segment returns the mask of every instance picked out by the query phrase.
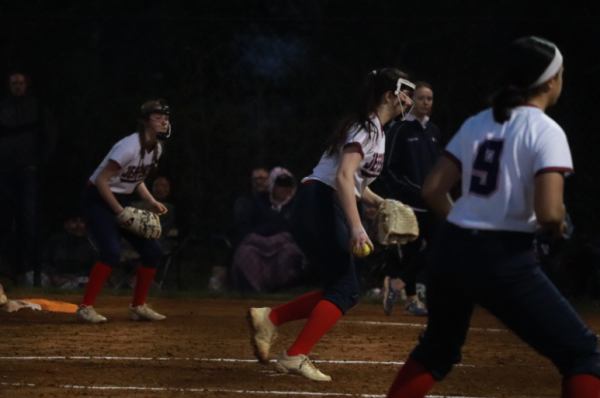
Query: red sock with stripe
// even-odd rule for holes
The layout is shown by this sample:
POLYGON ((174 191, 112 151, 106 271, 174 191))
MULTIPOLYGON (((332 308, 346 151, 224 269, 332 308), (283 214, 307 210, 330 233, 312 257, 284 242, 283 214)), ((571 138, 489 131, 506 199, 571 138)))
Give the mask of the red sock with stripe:
POLYGON ((433 376, 417 361, 409 357, 398 373, 387 395, 388 398, 423 398, 431 389, 435 383, 433 376))
POLYGON ((112 272, 113 268, 106 265, 98 261, 94 266, 90 274, 85 293, 83 298, 81 302, 81 306, 93 306, 97 297, 104 286, 104 285, 112 272))
POLYGON ((294 343, 287 351, 288 356, 295 356, 301 354, 307 355, 316 344, 329 329, 331 329, 343 315, 339 308, 329 301, 321 300, 314 308, 308 317, 306 324, 294 343))
POLYGON ((269 318, 274 325, 277 326, 296 320, 303 319, 307 319, 310 314, 318 303, 322 300, 322 292, 320 291, 310 293, 306 294, 292 301, 272 309, 269 315, 269 318))
POLYGON ((142 305, 145 303, 147 296, 158 268, 151 268, 145 267, 140 265, 137 270, 133 301, 131 305, 134 307, 142 305))
POLYGON ((563 380, 562 385, 562 391, 561 398, 600 398, 600 379, 595 376, 587 374, 579 374, 563 380))

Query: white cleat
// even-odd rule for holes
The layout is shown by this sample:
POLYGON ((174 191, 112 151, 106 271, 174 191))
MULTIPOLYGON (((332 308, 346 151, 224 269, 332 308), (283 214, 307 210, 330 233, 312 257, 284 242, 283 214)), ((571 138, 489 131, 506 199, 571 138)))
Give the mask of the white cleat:
POLYGON ((155 311, 149 306, 146 304, 144 304, 139 306, 133 307, 130 304, 129 311, 129 316, 132 321, 160 321, 166 319, 166 316, 160 314, 155 311))
POLYGON ((267 307, 263 308, 249 308, 247 316, 247 320, 251 336, 251 343, 254 348, 254 355, 259 361, 264 364, 269 362, 269 352, 271 346, 277 337, 277 332, 276 327, 269 318, 269 316, 271 309, 267 307))
POLYGON ((107 321, 107 318, 97 313, 95 309, 91 306, 80 306, 76 311, 76 318, 79 322, 88 323, 102 323, 107 321))
POLYGON ((286 350, 283 350, 279 356, 275 364, 275 370, 281 373, 300 375, 312 380, 319 381, 330 381, 332 380, 330 376, 324 374, 315 367, 306 355, 288 356, 286 350))

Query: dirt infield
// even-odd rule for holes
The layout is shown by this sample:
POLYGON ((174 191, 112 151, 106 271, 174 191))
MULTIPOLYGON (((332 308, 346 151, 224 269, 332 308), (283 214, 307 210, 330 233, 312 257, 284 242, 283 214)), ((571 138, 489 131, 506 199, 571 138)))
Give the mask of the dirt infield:
MULTIPOLYGON (((384 315, 380 305, 360 304, 349 312, 314 349, 311 356, 317 367, 333 378, 333 382, 315 382, 297 376, 279 375, 269 366, 262 366, 253 359, 244 316, 247 308, 253 306, 275 306, 279 302, 250 300, 153 298, 148 302, 169 318, 161 323, 134 323, 127 320, 128 297, 101 296, 95 306, 110 321, 102 325, 77 324, 72 315, 24 310, 14 313, 0 313, 0 397, 20 398, 89 396, 94 397, 208 397, 345 396, 384 396, 395 374, 426 323, 426 319, 402 315, 401 306, 389 318, 384 315)), ((535 353, 484 311, 478 309, 474 316, 461 366, 456 367, 449 377, 432 390, 431 396, 490 397, 559 397, 560 376, 550 362, 535 353)), ((304 323, 297 322, 279 327, 279 338, 274 346, 273 355, 289 345, 304 323)), ((594 331, 600 331, 600 316, 582 316, 594 331)), ((51 298, 75 303, 80 297, 59 295, 51 298)))

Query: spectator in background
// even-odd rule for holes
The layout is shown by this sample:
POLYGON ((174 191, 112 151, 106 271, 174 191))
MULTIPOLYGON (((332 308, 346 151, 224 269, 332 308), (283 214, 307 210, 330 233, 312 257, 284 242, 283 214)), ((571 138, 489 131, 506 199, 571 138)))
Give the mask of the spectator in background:
MULTIPOLYGON (((63 231, 50 237, 44 249, 42 257, 42 285, 57 286, 67 290, 77 288, 87 283, 89 274, 98 257, 98 251, 87 233, 85 222, 79 214, 74 214, 67 217, 63 225, 63 231)), ((33 272, 29 271, 26 278, 29 283, 33 282, 33 272)))
MULTIPOLYGON (((268 193, 269 191, 269 171, 266 167, 258 166, 253 168, 251 174, 251 184, 252 188, 251 192, 244 194, 235 200, 233 212, 236 234, 239 230, 244 229, 252 224, 253 205, 257 197, 261 194, 268 193)), ((236 246, 239 242, 235 236, 234 239, 234 246, 236 246)))
POLYGON ((39 170, 49 159, 54 150, 56 142, 56 125, 50 112, 33 93, 31 81, 28 75, 16 71, 8 76, 9 92, 7 97, 0 105, 0 237, 4 249, 14 248, 15 261, 12 268, 13 276, 23 275, 27 271, 33 269, 35 258, 38 248, 36 244, 36 210, 39 206, 39 170), (8 239, 12 236, 16 238, 14 242, 8 239))
POLYGON ((235 289, 257 292, 272 292, 289 287, 297 283, 300 277, 303 259, 303 255, 290 233, 288 225, 293 200, 297 187, 296 181, 289 171, 280 167, 276 167, 271 172, 268 179, 268 191, 258 193, 252 202, 247 215, 248 223, 241 228, 241 241, 234 254, 232 268, 232 277, 235 289))
MULTIPOLYGON (((233 262, 233 257, 241 241, 248 231, 252 228, 253 222, 254 207, 257 199, 261 195, 269 192, 269 171, 266 167, 260 166, 256 166, 251 171, 250 178, 251 190, 243 194, 236 199, 233 206, 233 215, 234 223, 233 227, 224 232, 214 237, 215 241, 224 243, 227 249, 226 260, 222 263, 228 266, 217 265, 213 267, 212 274, 209 283, 209 289, 219 291, 226 290, 231 282, 231 271, 229 267, 233 262)), ((233 281, 233 285, 236 285, 237 281, 233 281)))
POLYGON ((395 274, 385 277, 383 287, 383 305, 386 316, 391 314, 394 303, 403 287, 406 294, 405 315, 427 316, 427 311, 418 298, 416 286, 417 277, 424 268, 427 249, 440 225, 440 221, 429 209, 421 197, 421 189, 426 177, 441 155, 442 147, 440 130, 429 119, 433 103, 433 90, 427 82, 416 82, 413 97, 414 107, 405 120, 391 125, 386 132, 386 153, 381 178, 387 190, 386 196, 400 201, 413 209, 418 221, 420 233, 418 239, 403 246, 401 257, 396 247, 387 248, 389 269, 395 274))

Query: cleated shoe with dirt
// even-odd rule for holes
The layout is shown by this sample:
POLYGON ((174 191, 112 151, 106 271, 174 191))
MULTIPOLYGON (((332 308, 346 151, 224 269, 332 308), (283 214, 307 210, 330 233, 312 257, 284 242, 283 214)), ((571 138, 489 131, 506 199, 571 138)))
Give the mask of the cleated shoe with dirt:
POLYGON ((139 306, 133 307, 130 304, 129 311, 129 318, 133 321, 161 321, 167 318, 165 316, 160 314, 155 311, 149 306, 146 304, 144 304, 139 306))
POLYGON ((319 381, 330 381, 332 380, 330 376, 324 374, 314 366, 306 355, 288 356, 286 350, 283 350, 280 354, 275 364, 275 368, 279 373, 300 375, 312 380, 319 381))
POLYGON ((277 332, 276 327, 269 318, 269 316, 271 309, 267 307, 262 308, 249 308, 247 315, 247 320, 251 336, 251 343, 254 348, 254 356, 263 364, 269 362, 269 352, 271 346, 277 337, 277 332))
POLYGON ((86 323, 92 323, 94 324, 106 322, 107 318, 97 313, 95 309, 91 306, 86 306, 82 305, 76 311, 76 318, 79 322, 86 323))

